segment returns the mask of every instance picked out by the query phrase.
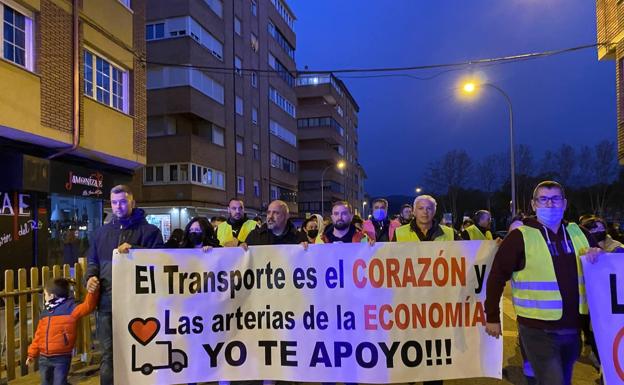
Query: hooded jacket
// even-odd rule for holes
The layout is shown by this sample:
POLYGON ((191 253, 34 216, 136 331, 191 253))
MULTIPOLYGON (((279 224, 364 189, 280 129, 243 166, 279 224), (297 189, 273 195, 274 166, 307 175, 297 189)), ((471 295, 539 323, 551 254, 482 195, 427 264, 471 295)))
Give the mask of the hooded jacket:
POLYGON ((100 284, 100 290, 99 311, 110 312, 112 307, 112 260, 113 250, 123 243, 128 243, 134 248, 148 248, 155 249, 164 247, 162 235, 159 228, 146 222, 144 210, 135 207, 129 217, 120 219, 116 217, 110 222, 99 228, 95 233, 87 255, 88 263, 86 275, 87 279, 93 276, 98 277, 100 284))
POLYGON ((84 303, 76 304, 74 298, 68 298, 62 303, 53 309, 49 310, 44 309, 41 313, 35 334, 31 344, 28 349, 28 357, 35 358, 41 355, 48 356, 71 355, 76 341, 76 324, 78 320, 92 312, 95 308, 97 303, 98 293, 87 293, 84 303))
POLYGON ((359 230, 351 223, 348 231, 345 236, 339 239, 333 235, 334 226, 333 224, 326 227, 321 239, 323 243, 343 242, 348 243, 357 243, 367 241, 367 237, 365 233, 359 230))

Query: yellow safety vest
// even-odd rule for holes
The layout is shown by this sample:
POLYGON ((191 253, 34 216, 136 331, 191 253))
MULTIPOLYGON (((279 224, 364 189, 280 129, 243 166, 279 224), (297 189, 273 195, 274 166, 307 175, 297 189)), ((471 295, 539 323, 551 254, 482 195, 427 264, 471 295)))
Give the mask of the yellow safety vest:
MULTIPOLYGON (((412 231, 410 222, 408 224, 398 227, 395 232, 396 242, 421 242, 417 235, 415 231, 412 231)), ((454 241, 454 232, 452 228, 442 225, 439 226, 442 228, 444 234, 439 236, 434 239, 434 241, 454 241)))
MULTIPOLYGON (((231 225, 227 222, 223 222, 217 226, 217 237, 221 246, 223 246, 228 242, 234 240, 233 230, 231 225)), ((240 242, 244 242, 249 234, 252 230, 256 229, 257 225, 255 221, 251 220, 247 220, 242 226, 238 234, 237 238, 240 242)))
MULTIPOLYGON (((513 303, 516 314, 522 317, 543 320, 560 320, 563 313, 563 303, 557 280, 552 258, 546 242, 540 230, 524 225, 518 228, 522 232, 525 249, 525 268, 513 273, 511 282, 513 303)), ((578 225, 571 223, 565 226, 575 250, 578 276, 579 304, 579 314, 588 314, 588 310, 584 280, 581 262, 579 257, 585 253, 589 247, 588 240, 578 225)))
POLYGON ((471 225, 464 229, 468 234, 470 238, 470 240, 493 240, 492 233, 488 230, 487 229, 484 235, 479 228, 475 225, 471 225))

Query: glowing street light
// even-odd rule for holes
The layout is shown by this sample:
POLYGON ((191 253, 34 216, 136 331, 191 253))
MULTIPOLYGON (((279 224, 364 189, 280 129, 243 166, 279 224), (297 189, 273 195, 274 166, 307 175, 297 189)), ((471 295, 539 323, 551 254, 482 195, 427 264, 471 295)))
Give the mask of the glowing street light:
POLYGON ((479 88, 484 87, 488 87, 495 90, 504 97, 508 105, 509 111, 509 120, 510 142, 510 156, 511 178, 511 209, 512 217, 516 216, 516 210, 515 177, 515 163, 513 135, 513 106, 510 97, 499 87, 490 83, 483 83, 478 85, 469 81, 464 83, 462 87, 461 87, 466 94, 472 94, 479 88))
POLYGON ((335 164, 331 164, 324 169, 321 174, 321 216, 324 216, 324 178, 326 171, 333 167, 335 167, 340 170, 344 170, 346 166, 346 162, 344 160, 340 160, 335 164))
POLYGON ((416 187, 415 190, 416 193, 419 194, 422 192, 422 188, 420 187, 416 187))

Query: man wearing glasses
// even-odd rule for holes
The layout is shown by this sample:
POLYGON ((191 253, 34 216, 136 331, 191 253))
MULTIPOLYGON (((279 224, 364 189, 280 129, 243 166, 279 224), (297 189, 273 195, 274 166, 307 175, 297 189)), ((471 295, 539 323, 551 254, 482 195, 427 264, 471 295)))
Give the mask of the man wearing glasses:
POLYGON ((599 252, 593 239, 576 224, 562 221, 567 204, 563 187, 555 181, 545 181, 538 184, 533 193, 532 207, 537 216, 525 219, 523 225, 509 233, 502 243, 496 255, 487 281, 485 309, 487 319, 486 332, 497 339, 501 334, 500 312, 499 304, 506 282, 511 279, 512 299, 517 317, 520 339, 535 373, 537 384, 560 385, 570 385, 573 367, 581 351, 580 339, 581 315, 588 313, 580 256, 585 255, 591 262, 595 261, 599 252))

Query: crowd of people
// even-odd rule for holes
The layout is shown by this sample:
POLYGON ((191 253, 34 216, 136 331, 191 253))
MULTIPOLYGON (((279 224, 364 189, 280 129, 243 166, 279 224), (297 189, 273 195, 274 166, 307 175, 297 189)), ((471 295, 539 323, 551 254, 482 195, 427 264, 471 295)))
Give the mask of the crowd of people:
MULTIPOLYGON (((470 222, 462 223, 459 231, 436 220, 437 201, 430 195, 420 195, 410 204, 403 205, 395 218, 390 219, 388 201, 382 198, 375 199, 371 205, 372 215, 364 220, 356 215, 350 203, 342 200, 333 203, 330 217, 312 214, 297 228, 291 219, 288 204, 278 199, 270 203, 266 211, 266 221, 247 218, 243 200, 232 198, 227 205, 228 217, 194 217, 183 229, 175 229, 165 245, 158 227, 146 223, 144 211, 136 207, 131 189, 123 185, 112 188, 110 197, 114 219, 96 232, 88 254, 87 288, 90 293, 99 292, 97 329, 102 351, 100 384, 113 384, 111 295, 112 281, 111 261, 114 249, 124 254, 132 248, 200 248, 206 252, 219 247, 252 247, 258 245, 299 244, 306 248, 311 244, 325 244, 337 242, 410 242, 476 240, 497 240, 498 248, 486 286, 485 310, 487 321, 486 332, 497 339, 501 334, 499 303, 506 283, 511 280, 513 302, 518 321, 520 346, 525 362, 525 373, 530 383, 554 385, 571 383, 572 369, 581 349, 580 331, 585 330, 585 341, 592 346, 597 357, 590 326, 582 271, 579 259, 583 254, 591 261, 596 260, 601 251, 624 252, 624 247, 616 237, 607 232, 607 222, 593 214, 581 217, 578 224, 563 220, 567 202, 563 186, 554 181, 543 181, 535 187, 531 204, 535 215, 520 215, 514 218, 504 239, 497 238, 490 230, 491 213, 486 210, 478 210, 470 222)), ((441 384, 443 381, 430 381, 425 384, 441 384)))

